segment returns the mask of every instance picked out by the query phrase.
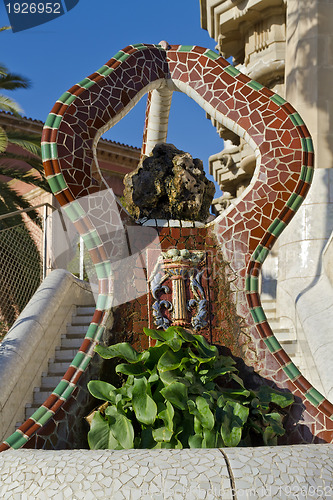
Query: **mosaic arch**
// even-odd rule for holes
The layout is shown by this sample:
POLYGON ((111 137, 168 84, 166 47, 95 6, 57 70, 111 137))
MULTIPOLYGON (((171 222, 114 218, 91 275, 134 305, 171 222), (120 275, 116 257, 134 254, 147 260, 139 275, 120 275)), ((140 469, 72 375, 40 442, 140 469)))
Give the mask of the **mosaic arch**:
MULTIPOLYGON (((222 215, 206 226, 205 230, 218 241, 224 255, 238 275, 236 284, 243 317, 249 328, 251 341, 245 350, 244 359, 251 350, 258 354, 253 366, 268 379, 289 390, 302 401, 304 410, 302 418, 312 436, 312 442, 333 442, 333 407, 301 374, 274 336, 261 305, 258 290, 258 280, 261 267, 271 247, 296 212, 307 193, 312 179, 314 158, 312 140, 302 119, 292 106, 281 97, 244 75, 213 51, 198 46, 178 45, 169 46, 161 41, 161 45, 139 44, 126 46, 94 73, 71 88, 58 99, 45 124, 42 139, 43 160, 47 178, 54 194, 82 236, 89 250, 99 278, 99 293, 96 310, 83 343, 61 381, 43 405, 11 436, 0 446, 0 451, 24 446, 34 434, 51 419, 71 396, 80 378, 92 359, 94 347, 101 337, 110 306, 109 266, 102 240, 91 219, 82 208, 78 200, 102 189, 103 185, 93 153, 100 136, 128 113, 145 93, 149 93, 143 148, 143 153, 148 153, 155 141, 166 139, 168 110, 170 106, 172 91, 177 90, 186 93, 214 118, 246 140, 253 149, 257 158, 257 168, 253 179, 236 206, 231 207, 222 215), (155 115, 160 108, 157 135, 153 134, 155 115)), ((302 430, 291 442, 310 442, 302 430)), ((127 215, 121 208, 114 222, 116 228, 127 215)))

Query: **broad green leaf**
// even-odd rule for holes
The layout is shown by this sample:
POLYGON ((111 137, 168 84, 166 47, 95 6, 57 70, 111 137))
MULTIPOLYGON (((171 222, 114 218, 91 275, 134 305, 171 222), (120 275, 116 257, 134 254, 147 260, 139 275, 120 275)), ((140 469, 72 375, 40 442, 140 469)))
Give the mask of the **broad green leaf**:
POLYGON ((221 433, 225 446, 232 447, 237 446, 240 442, 242 433, 242 429, 244 425, 247 420, 249 413, 249 409, 240 404, 236 402, 227 402, 224 407, 222 413, 222 418, 221 433))
POLYGON ((189 437, 188 439, 188 443, 190 448, 202 448, 203 437, 200 435, 196 434, 194 435, 189 437))
POLYGON ((145 334, 156 340, 165 341, 172 339, 175 335, 178 336, 176 332, 176 328, 174 327, 169 327, 166 331, 160 330, 154 330, 146 328, 143 329, 145 334))
POLYGON ((95 346, 95 350, 102 358, 106 359, 110 359, 116 357, 123 358, 130 363, 134 363, 141 360, 140 356, 130 344, 126 343, 119 343, 114 345, 107 347, 100 345, 95 346))
POLYGON ((196 346, 199 351, 200 351, 201 355, 205 357, 210 358, 218 356, 218 350, 216 346, 212 345, 209 344, 203 336, 199 335, 193 335, 193 336, 196 341, 196 346))
POLYGON ((209 358, 207 357, 203 357, 195 353, 189 348, 188 351, 188 353, 191 357, 199 362, 199 364, 207 363, 213 360, 214 358, 214 356, 209 358))
POLYGON ((217 433, 215 430, 211 429, 212 430, 207 429, 203 429, 203 438, 202 447, 205 448, 214 448, 216 447, 217 437, 217 433))
POLYGON ((144 377, 134 380, 134 385, 132 391, 132 397, 133 409, 135 413, 137 420, 142 423, 146 425, 152 425, 156 419, 157 411, 157 406, 155 402, 147 393, 147 379, 144 377))
POLYGON ((194 430, 195 434, 200 434, 201 436, 203 429, 200 419, 196 416, 194 416, 194 430))
POLYGON ((144 327, 143 330, 146 336, 147 336, 155 340, 158 340, 162 341, 165 339, 161 336, 161 332, 153 329, 151 329, 144 327))
POLYGON ((195 339, 194 335, 188 332, 182 328, 180 327, 176 327, 176 330, 178 334, 181 338, 187 342, 194 343, 196 343, 196 339, 195 339))
POLYGON ((285 434, 285 430, 282 424, 283 416, 276 412, 273 413, 267 414, 266 413, 263 417, 264 422, 270 426, 276 435, 277 435, 281 436, 285 434))
POLYGON ((277 444, 277 436, 273 429, 270 426, 266 428, 263 434, 263 440, 265 445, 268 446, 276 446, 277 444))
POLYGON ((158 381, 159 379, 159 374, 157 372, 156 366, 152 371, 148 379, 148 383, 151 384, 152 384, 158 381))
POLYGON ((116 399, 116 393, 117 389, 113 385, 103 381, 97 380, 90 380, 87 385, 89 392, 96 398, 102 400, 107 401, 115 405, 116 399))
POLYGON ((108 418, 104 418, 100 413, 101 412, 96 412, 92 420, 91 425, 90 431, 88 433, 88 442, 90 449, 122 449, 122 447, 118 441, 115 438, 113 434, 110 430, 108 418))
POLYGON ((261 404, 266 404, 273 403, 277 405, 282 408, 284 408, 290 405, 294 402, 294 396, 289 392, 284 392, 277 390, 266 385, 260 387, 260 389, 256 392, 261 404))
POLYGON ((215 421, 214 416, 211 410, 210 409, 209 404, 206 399, 200 396, 199 395, 196 399, 196 404, 198 411, 198 415, 197 415, 203 427, 204 428, 209 430, 213 429, 215 421))
POLYGON ((151 427, 147 427, 143 429, 142 428, 141 437, 141 441, 138 447, 139 448, 148 449, 152 449, 155 445, 156 443, 153 438, 152 433, 152 429, 151 427))
POLYGON ((160 358, 157 365, 157 368, 159 372, 164 372, 169 370, 173 370, 177 369, 181 365, 183 358, 183 353, 181 352, 176 353, 169 349, 160 357, 160 358))
POLYGON ((123 449, 129 449, 133 448, 134 444, 134 432, 132 424, 130 420, 126 416, 119 412, 115 406, 110 406, 106 409, 105 413, 109 418, 109 426, 110 430, 115 438, 120 444, 123 449))
POLYGON ((123 363, 125 364, 118 364, 115 369, 116 373, 121 373, 127 375, 141 375, 145 373, 147 373, 145 369, 141 363, 137 363, 127 364, 123 363))
POLYGON ((162 344, 149 347, 148 351, 148 356, 144 363, 147 368, 151 370, 153 370, 156 366, 161 356, 168 350, 169 350, 168 346, 164 343, 162 344))
POLYGON ((182 410, 186 410, 186 404, 188 397, 187 391, 187 387, 183 384, 179 382, 174 382, 169 385, 160 391, 163 397, 168 401, 174 406, 182 410))
POLYGON ((230 375, 232 379, 238 383, 243 389, 245 389, 243 381, 239 376, 233 373, 230 374, 232 375, 230 375))
POLYGON ((159 427, 161 428, 154 429, 152 432, 153 437, 156 442, 170 442, 171 439, 173 434, 172 430, 171 430, 166 427, 159 427))
POLYGON ((171 431, 173 431, 174 421, 173 423, 174 415, 174 409, 172 405, 168 400, 166 403, 165 409, 159 412, 158 417, 159 418, 163 421, 166 428, 167 428, 171 431))
POLYGON ((172 350, 172 351, 177 352, 181 349, 183 343, 182 339, 177 336, 176 336, 168 340, 164 343, 169 346, 172 350))
POLYGON ((164 385, 168 385, 174 382, 184 382, 185 385, 186 381, 189 385, 189 383, 181 377, 181 372, 178 370, 172 370, 168 371, 160 372, 159 376, 164 385))

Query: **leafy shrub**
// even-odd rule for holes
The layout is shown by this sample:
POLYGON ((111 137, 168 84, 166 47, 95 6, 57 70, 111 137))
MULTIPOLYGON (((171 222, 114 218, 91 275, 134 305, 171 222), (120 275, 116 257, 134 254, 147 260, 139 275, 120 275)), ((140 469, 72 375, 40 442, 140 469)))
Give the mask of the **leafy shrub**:
POLYGON ((294 402, 292 394, 279 391, 263 385, 256 391, 246 389, 231 358, 220 355, 216 347, 208 344, 201 335, 193 335, 180 327, 171 327, 164 331, 144 329, 144 333, 157 341, 155 345, 139 354, 129 343, 121 343, 108 347, 98 346, 94 349, 105 359, 122 358, 127 362, 116 365, 116 372, 128 377, 120 389, 104 381, 95 380, 88 383, 89 392, 96 398, 106 402, 87 418, 91 426, 88 435, 90 449, 169 448, 206 448, 254 445, 253 436, 260 437, 259 444, 275 445, 278 437, 286 433, 282 424, 283 416, 281 410, 294 402))

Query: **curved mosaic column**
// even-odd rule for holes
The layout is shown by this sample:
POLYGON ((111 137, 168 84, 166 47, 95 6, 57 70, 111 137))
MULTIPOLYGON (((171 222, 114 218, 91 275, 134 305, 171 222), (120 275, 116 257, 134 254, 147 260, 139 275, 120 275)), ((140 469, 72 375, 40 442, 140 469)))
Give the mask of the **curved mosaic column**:
MULTIPOLYGON (((259 271, 273 243, 291 219, 302 202, 309 188, 313 172, 313 151, 311 138, 301 118, 291 105, 277 95, 241 73, 216 53, 201 47, 177 45, 166 49, 159 45, 136 44, 127 46, 98 70, 62 95, 53 108, 45 124, 42 140, 43 159, 47 178, 54 194, 83 237, 96 267, 99 278, 99 294, 95 314, 81 347, 62 380, 42 406, 11 436, 0 446, 0 451, 25 445, 31 436, 54 416, 71 395, 81 375, 89 364, 95 346, 101 338, 110 306, 110 266, 103 247, 103 242, 88 213, 83 210, 78 200, 102 189, 103 183, 93 152, 101 135, 119 121, 138 101, 145 93, 166 87, 184 92, 220 123, 244 138, 255 151, 257 166, 253 180, 236 206, 232 207, 206 228, 218 237, 223 253, 237 274, 238 301, 251 332, 251 342, 245 346, 245 361, 249 351, 256 352, 252 365, 265 377, 299 396, 305 406, 304 421, 314 436, 327 442, 332 441, 333 423, 333 406, 304 379, 273 335, 260 303, 258 288, 259 271)), ((121 211, 115 218, 115 229, 119 228, 126 213, 121 211)), ((307 431, 294 437, 296 442, 309 442, 307 431)), ((168 92, 162 99, 171 97, 168 92)))

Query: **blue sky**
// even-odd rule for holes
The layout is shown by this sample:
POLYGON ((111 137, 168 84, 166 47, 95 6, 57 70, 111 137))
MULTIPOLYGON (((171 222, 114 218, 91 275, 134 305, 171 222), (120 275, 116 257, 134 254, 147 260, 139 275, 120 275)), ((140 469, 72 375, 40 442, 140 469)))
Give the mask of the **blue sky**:
MULTIPOLYGON (((120 1, 108 0, 80 0, 77 6, 61 17, 35 28, 16 33, 8 32, 0 32, 2 50, 0 59, 11 71, 19 73, 31 80, 33 86, 28 90, 21 90, 9 93, 22 107, 26 116, 44 121, 59 96, 77 82, 92 73, 122 48, 135 42, 156 43, 163 39, 172 44, 197 44, 214 50, 216 43, 200 25, 200 9, 199 0, 170 0, 163 2, 152 0, 139 1, 135 0, 120 1)), ((169 124, 168 141, 180 148, 203 160, 207 173, 209 156, 220 151, 223 147, 222 141, 200 107, 185 95, 174 92, 169 124)), ((130 145, 141 147, 146 99, 144 97, 127 116, 107 133, 104 137, 130 145)), ((0 3, 0 25, 8 25, 8 19, 3 3, 0 3)))

